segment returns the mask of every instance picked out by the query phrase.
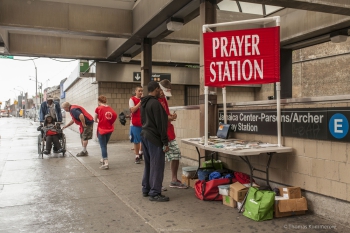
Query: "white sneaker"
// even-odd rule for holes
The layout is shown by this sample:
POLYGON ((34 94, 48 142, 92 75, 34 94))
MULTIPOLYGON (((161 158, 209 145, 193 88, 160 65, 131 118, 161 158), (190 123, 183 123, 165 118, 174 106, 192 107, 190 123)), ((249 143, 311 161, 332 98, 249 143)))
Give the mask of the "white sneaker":
POLYGON ((167 188, 163 186, 162 186, 161 190, 163 191, 167 191, 167 188))
POLYGON ((104 170, 108 170, 109 169, 109 165, 107 164, 105 164, 101 166, 100 169, 104 170))

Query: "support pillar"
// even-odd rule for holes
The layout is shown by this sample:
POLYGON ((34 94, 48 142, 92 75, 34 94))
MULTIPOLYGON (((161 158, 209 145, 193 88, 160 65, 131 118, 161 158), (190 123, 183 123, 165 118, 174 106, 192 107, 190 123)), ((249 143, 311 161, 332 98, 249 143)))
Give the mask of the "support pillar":
POLYGON ((281 49, 280 52, 280 72, 281 92, 281 99, 293 98, 292 97, 292 84, 293 86, 292 79, 292 50, 290 49, 281 49))
POLYGON ((152 39, 148 38, 144 38, 141 47, 141 85, 143 88, 143 96, 149 95, 148 94, 147 86, 150 81, 151 81, 152 71, 152 39))
MULTIPOLYGON (((204 54, 202 32, 202 25, 207 24, 211 24, 216 23, 217 13, 216 9, 217 9, 216 0, 201 0, 200 7, 200 25, 199 29, 200 37, 200 81, 200 94, 199 98, 200 112, 200 137, 204 136, 205 128, 205 110, 204 81, 204 54)), ((208 106, 208 136, 212 135, 216 135, 218 121, 217 106, 217 95, 216 88, 209 88, 209 94, 208 99, 209 103, 208 106)), ((200 150, 201 157, 205 155, 205 150, 200 150)), ((211 30, 215 31, 215 28, 211 30)))

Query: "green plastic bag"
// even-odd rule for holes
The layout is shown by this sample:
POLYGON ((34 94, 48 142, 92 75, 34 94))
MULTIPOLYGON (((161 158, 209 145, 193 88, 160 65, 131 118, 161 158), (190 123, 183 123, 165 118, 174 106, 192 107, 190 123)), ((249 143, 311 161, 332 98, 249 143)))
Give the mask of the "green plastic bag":
POLYGON ((275 193, 271 191, 259 190, 260 189, 254 187, 250 187, 248 193, 244 207, 245 209, 243 215, 247 217, 256 221, 262 221, 266 220, 273 219, 273 210, 275 197, 275 193))

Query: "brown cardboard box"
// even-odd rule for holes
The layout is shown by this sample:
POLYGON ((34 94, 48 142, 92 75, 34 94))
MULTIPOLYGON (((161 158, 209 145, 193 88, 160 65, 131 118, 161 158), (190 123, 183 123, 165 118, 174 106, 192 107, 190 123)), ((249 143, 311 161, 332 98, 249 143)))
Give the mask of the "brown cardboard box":
POLYGON ((282 196, 288 199, 292 199, 299 198, 303 197, 301 195, 301 191, 300 187, 281 187, 280 189, 279 187, 280 195, 281 196, 282 196))
POLYGON ((190 185, 189 186, 193 188, 195 187, 195 183, 200 179, 190 179, 190 185))
POLYGON ((283 217, 295 215, 300 215, 304 214, 307 209, 307 202, 305 197, 298 198, 294 199, 288 199, 284 197, 278 196, 276 196, 275 199, 274 213, 275 217, 283 217))
POLYGON ((237 203, 232 197, 228 196, 222 196, 223 200, 223 204, 228 206, 233 207, 235 208, 237 205, 237 203))
POLYGON ((240 183, 238 182, 236 182, 230 185, 230 187, 229 196, 233 198, 234 200, 238 202, 242 202, 243 201, 246 194, 248 190, 248 187, 246 187, 240 183))
POLYGON ((190 186, 190 178, 189 178, 184 175, 182 175, 182 183, 188 186, 190 186))

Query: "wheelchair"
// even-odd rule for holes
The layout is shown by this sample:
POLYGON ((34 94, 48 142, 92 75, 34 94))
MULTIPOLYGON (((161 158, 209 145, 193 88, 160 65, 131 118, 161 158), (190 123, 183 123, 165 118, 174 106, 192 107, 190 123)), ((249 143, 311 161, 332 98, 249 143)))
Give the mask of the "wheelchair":
MULTIPOLYGON (((40 158, 40 155, 43 160, 44 151, 46 147, 46 141, 42 130, 41 129, 39 130, 40 126, 39 126, 37 130, 40 131, 42 132, 38 135, 38 153, 40 158)), ((66 150, 66 137, 64 133, 63 132, 58 134, 59 138, 59 142, 63 151, 64 152, 59 152, 64 156, 65 156, 66 150)), ((60 125, 58 122, 58 126, 60 127, 60 125)), ((54 148, 54 145, 52 145, 52 148, 54 148)))

